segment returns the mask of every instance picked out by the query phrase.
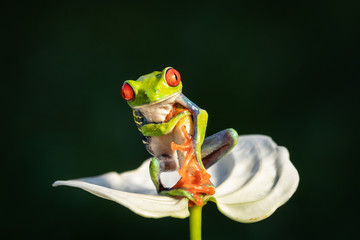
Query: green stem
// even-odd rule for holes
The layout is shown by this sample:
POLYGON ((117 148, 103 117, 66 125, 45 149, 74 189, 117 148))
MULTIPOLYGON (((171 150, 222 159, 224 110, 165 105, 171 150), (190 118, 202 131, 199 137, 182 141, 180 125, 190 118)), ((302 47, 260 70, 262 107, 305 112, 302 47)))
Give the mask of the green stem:
POLYGON ((189 220, 190 234, 190 240, 201 240, 201 231, 202 213, 202 207, 201 207, 194 205, 194 206, 189 208, 190 214, 189 220))

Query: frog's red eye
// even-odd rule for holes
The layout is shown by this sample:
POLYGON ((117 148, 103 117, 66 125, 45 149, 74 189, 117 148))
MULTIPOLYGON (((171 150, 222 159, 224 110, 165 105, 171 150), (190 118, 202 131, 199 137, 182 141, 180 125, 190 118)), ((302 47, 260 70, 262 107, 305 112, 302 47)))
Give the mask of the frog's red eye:
POLYGON ((178 71, 172 68, 169 68, 166 72, 165 77, 166 81, 170 86, 174 87, 178 86, 181 80, 181 79, 180 75, 178 71))
POLYGON ((127 83, 124 83, 121 89, 121 94, 123 98, 127 101, 129 101, 133 100, 135 95, 134 92, 133 88, 127 83))

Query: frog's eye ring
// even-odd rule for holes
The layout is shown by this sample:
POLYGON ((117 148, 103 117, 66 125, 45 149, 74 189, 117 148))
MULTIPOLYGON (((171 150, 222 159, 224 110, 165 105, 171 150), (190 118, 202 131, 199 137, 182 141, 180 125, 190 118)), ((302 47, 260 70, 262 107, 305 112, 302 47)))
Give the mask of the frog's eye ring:
POLYGON ((135 94, 133 89, 128 83, 124 83, 121 89, 121 94, 123 98, 127 101, 130 101, 134 99, 135 94))
POLYGON ((181 79, 180 75, 178 71, 172 68, 170 68, 166 71, 165 78, 168 85, 174 87, 178 86, 181 80, 181 79))

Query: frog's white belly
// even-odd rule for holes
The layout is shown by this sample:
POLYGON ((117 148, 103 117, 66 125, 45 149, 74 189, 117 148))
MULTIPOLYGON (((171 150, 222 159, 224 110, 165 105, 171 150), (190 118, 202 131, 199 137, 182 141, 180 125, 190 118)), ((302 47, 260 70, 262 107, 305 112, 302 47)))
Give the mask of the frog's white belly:
POLYGON ((176 93, 163 100, 162 101, 149 104, 134 108, 137 110, 140 110, 149 123, 159 123, 164 122, 164 121, 166 117, 172 109, 172 108, 180 94, 181 93, 176 93))

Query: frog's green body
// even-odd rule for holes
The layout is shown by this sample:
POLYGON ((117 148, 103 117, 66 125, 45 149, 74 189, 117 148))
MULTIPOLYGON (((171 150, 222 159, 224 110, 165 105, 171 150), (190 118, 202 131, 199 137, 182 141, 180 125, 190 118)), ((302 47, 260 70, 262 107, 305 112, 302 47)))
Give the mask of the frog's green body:
POLYGON ((187 98, 181 92, 182 86, 179 73, 174 69, 169 67, 160 72, 156 71, 152 73, 142 76, 137 81, 129 80, 125 81, 122 90, 122 95, 128 102, 133 111, 134 120, 142 136, 143 142, 150 154, 154 156, 150 166, 150 174, 153 182, 159 193, 174 196, 184 196, 193 201, 191 194, 187 191, 180 189, 165 188, 160 179, 160 175, 162 172, 178 170, 182 165, 184 158, 180 152, 171 150, 171 142, 178 144, 183 143, 185 138, 179 129, 180 123, 186 127, 187 132, 192 135, 192 143, 194 147, 196 159, 200 166, 205 170, 221 158, 235 146, 238 136, 234 129, 230 129, 224 130, 209 137, 205 138, 205 134, 208 116, 206 111, 201 109, 187 98), (179 110, 181 107, 181 111, 173 116, 168 114, 174 110, 179 110))

